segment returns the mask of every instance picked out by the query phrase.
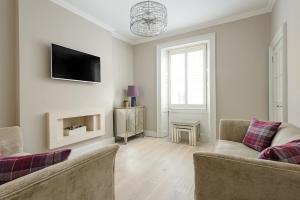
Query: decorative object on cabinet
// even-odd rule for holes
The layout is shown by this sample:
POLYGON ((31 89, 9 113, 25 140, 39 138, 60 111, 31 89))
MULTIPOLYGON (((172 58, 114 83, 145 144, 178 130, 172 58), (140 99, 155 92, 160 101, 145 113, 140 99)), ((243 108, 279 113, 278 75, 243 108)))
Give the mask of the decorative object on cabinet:
POLYGON ((129 98, 127 97, 125 97, 123 103, 123 105, 125 108, 129 107, 129 98))
POLYGON ((129 137, 144 133, 144 121, 145 107, 143 106, 136 106, 138 107, 120 108, 115 108, 114 111, 114 131, 116 138, 123 138, 126 145, 129 137))
POLYGON ((129 85, 128 87, 127 94, 128 97, 131 97, 131 107, 133 107, 137 106, 136 99, 137 96, 138 98, 139 94, 139 89, 138 87, 133 85, 129 85))

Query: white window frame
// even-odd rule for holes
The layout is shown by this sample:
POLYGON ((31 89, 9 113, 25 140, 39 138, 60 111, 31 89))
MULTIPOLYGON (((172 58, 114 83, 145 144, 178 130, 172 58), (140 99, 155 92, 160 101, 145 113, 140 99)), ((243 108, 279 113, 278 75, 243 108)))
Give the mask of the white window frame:
POLYGON ((169 85, 169 89, 168 93, 169 93, 168 97, 169 107, 171 110, 186 109, 186 110, 191 109, 195 109, 206 110, 207 108, 207 56, 207 44, 204 43, 196 45, 180 48, 168 50, 168 70, 169 78, 168 76, 169 85), (204 54, 204 58, 203 62, 204 66, 203 81, 204 88, 203 89, 203 96, 204 94, 203 104, 188 104, 188 63, 187 54, 190 52, 196 51, 199 50, 203 50, 204 54), (171 61, 170 57, 177 54, 181 54, 184 53, 185 61, 185 104, 172 104, 171 101, 171 86, 172 88, 171 81, 171 76, 170 78, 171 72, 171 61))
MULTIPOLYGON (((207 108, 205 112, 207 112, 209 116, 208 123, 209 121, 209 141, 214 143, 218 137, 217 136, 217 122, 216 115, 217 111, 216 102, 216 33, 212 32, 212 33, 203 34, 182 39, 161 43, 156 45, 156 74, 157 82, 156 94, 157 110, 156 108, 157 126, 157 130, 155 134, 149 134, 150 136, 157 137, 164 137, 168 136, 162 127, 162 116, 165 111, 164 102, 162 102, 162 92, 161 88, 163 84, 162 81, 162 69, 164 68, 164 64, 167 68, 167 64, 163 63, 168 60, 168 51, 177 47, 189 46, 194 43, 194 45, 203 43, 207 44, 207 108)), ((145 133, 147 136, 148 131, 146 129, 145 133)), ((166 99, 166 103, 168 106, 168 99, 166 99)))

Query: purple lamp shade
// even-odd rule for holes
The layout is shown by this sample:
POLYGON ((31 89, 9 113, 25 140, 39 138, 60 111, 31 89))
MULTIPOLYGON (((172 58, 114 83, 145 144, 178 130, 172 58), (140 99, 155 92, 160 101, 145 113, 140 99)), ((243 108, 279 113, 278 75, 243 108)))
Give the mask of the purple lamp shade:
POLYGON ((131 97, 135 97, 139 96, 139 90, 137 86, 128 86, 127 95, 127 96, 131 97))

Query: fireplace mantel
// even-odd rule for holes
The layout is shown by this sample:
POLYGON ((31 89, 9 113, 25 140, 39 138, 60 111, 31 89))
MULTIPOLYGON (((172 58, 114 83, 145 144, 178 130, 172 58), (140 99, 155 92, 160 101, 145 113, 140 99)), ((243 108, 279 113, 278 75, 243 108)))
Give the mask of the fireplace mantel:
POLYGON ((105 135, 105 113, 101 111, 82 111, 80 112, 52 112, 46 113, 47 118, 48 136, 48 145, 49 149, 52 149, 61 147, 72 144, 91 139, 105 135), (68 127, 76 125, 81 125, 87 127, 83 129, 78 129, 75 134, 71 134, 67 136, 64 134, 64 130, 68 127))

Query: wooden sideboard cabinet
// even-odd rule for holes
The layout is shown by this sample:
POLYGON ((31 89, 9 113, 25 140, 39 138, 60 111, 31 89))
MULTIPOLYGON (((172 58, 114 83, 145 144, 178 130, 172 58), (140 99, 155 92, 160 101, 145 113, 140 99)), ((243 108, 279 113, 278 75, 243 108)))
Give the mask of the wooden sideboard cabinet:
POLYGON ((143 106, 136 106, 138 107, 119 108, 115 108, 114 111, 114 133, 116 138, 123 138, 126 145, 127 142, 129 137, 139 134, 144 133, 144 121, 145 107, 143 106))

